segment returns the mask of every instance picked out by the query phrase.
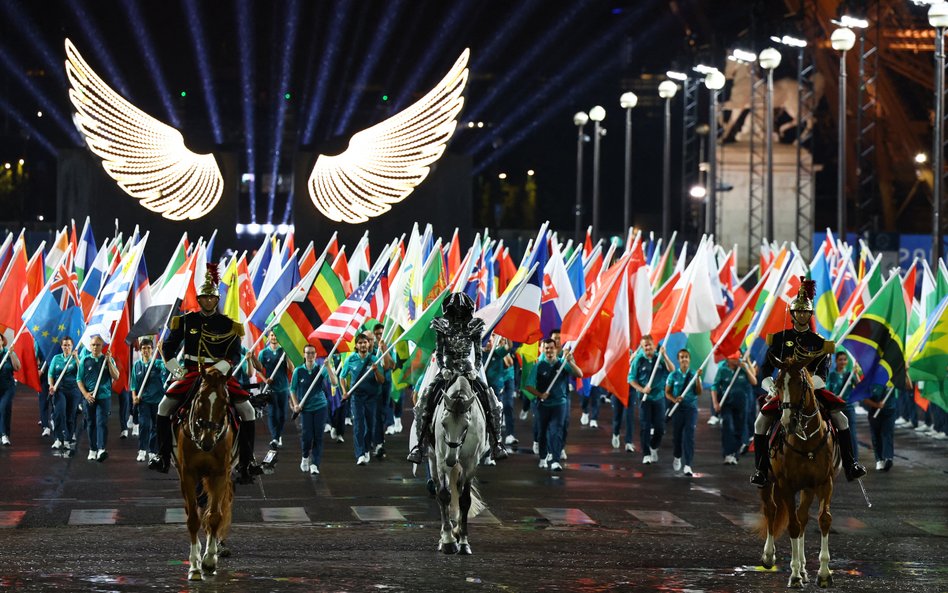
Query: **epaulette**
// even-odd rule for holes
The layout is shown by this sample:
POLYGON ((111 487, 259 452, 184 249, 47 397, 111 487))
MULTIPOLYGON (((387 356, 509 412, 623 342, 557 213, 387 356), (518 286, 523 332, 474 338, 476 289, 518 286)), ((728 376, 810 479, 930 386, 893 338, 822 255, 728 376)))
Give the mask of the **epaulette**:
POLYGON ((243 325, 238 322, 233 322, 233 332, 237 335, 242 338, 245 334, 245 330, 243 325))
POLYGON ((824 340, 823 345, 823 352, 827 354, 831 354, 835 352, 836 345, 834 341, 828 340, 824 340))
POLYGON ((169 327, 171 330, 175 330, 180 329, 182 316, 178 315, 179 316, 174 316, 170 319, 169 323, 169 327))

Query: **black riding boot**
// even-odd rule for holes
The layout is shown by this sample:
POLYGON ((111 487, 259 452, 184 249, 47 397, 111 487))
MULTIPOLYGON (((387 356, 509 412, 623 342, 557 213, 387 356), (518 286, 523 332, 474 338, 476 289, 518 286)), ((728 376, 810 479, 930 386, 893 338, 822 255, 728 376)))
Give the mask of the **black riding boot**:
POLYGON ((855 461, 850 430, 848 428, 844 430, 837 430, 837 437, 841 455, 843 468, 848 481, 852 481, 864 477, 867 473, 866 469, 855 461))
POLYGON ((262 469, 254 463, 254 458, 253 454, 255 433, 255 420, 242 420, 238 432, 238 457, 239 459, 237 469, 238 475, 237 482, 241 484, 253 484, 253 475, 259 475, 263 473, 262 469))
POLYGON ((168 473, 170 466, 170 459, 172 447, 172 425, 170 417, 157 415, 155 425, 158 449, 158 455, 148 463, 148 468, 163 473, 168 473))
POLYGON ((755 464, 756 470, 750 481, 759 488, 763 488, 767 484, 770 464, 768 436, 764 435, 754 434, 755 464))
POLYGON ((407 457, 408 461, 415 464, 421 464, 424 459, 426 451, 428 434, 430 430, 431 419, 433 415, 435 399, 431 394, 430 387, 426 392, 422 394, 419 408, 422 410, 421 417, 414 420, 419 424, 420 431, 416 433, 418 437, 417 445, 412 449, 407 457))
POLYGON ((483 392, 478 390, 485 416, 486 427, 491 443, 490 457, 494 461, 507 458, 508 454, 503 445, 501 432, 502 418, 501 416, 502 410, 499 406, 492 405, 495 398, 489 390, 483 392))

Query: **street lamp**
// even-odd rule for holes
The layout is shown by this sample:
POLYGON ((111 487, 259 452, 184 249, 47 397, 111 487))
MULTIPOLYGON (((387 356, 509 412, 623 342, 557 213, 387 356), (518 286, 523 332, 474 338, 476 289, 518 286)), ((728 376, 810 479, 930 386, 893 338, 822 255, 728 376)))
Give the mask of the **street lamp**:
POLYGON ((767 48, 760 52, 758 59, 759 64, 767 73, 766 98, 765 102, 766 120, 765 132, 766 136, 766 188, 765 192, 766 198, 766 236, 769 241, 775 241, 774 226, 774 209, 773 158, 773 70, 780 64, 781 58, 780 52, 773 48, 767 48))
POLYGON ((631 134, 632 130, 631 123, 631 111, 637 104, 637 97, 632 91, 623 93, 620 97, 620 105, 626 112, 625 161, 624 192, 624 209, 623 228, 627 231, 631 226, 631 134))
POLYGON ((839 239, 845 239, 846 227, 846 200, 845 191, 846 155, 846 52, 852 49, 855 43, 855 34, 851 29, 844 27, 834 30, 831 36, 831 46, 840 53, 839 95, 838 114, 838 169, 837 188, 838 198, 837 209, 838 227, 837 231, 839 239))
POLYGON ((597 105, 590 109, 589 115, 589 119, 594 122, 593 141, 593 173, 592 206, 592 229, 593 241, 598 240, 599 234, 599 174, 600 152, 600 137, 604 134, 605 130, 600 126, 607 113, 603 107, 597 105))
POLYGON ((711 235, 716 234, 716 222, 717 166, 716 148, 718 131, 717 118, 717 109, 719 92, 724 86, 726 82, 725 76, 718 70, 712 70, 705 75, 704 84, 711 93, 709 122, 710 128, 708 143, 709 149, 709 156, 708 209, 705 232, 711 235))
POLYGON ((932 155, 933 187, 933 229, 931 266, 937 266, 942 254, 941 204, 943 199, 943 161, 944 113, 945 79, 944 75, 945 65, 945 52, 944 41, 945 29, 948 25, 948 3, 941 2, 930 6, 928 13, 928 19, 931 26, 935 28, 935 105, 933 150, 932 155))
POLYGON ((581 111, 576 113, 573 118, 573 123, 578 127, 577 148, 576 179, 575 225, 575 236, 577 241, 582 241, 582 189, 583 185, 582 180, 583 151, 584 135, 583 130, 585 125, 588 121, 589 117, 586 113, 581 111))
POLYGON ((678 85, 671 80, 665 80, 658 85, 658 93, 660 98, 664 99, 664 131, 663 164, 662 225, 662 235, 667 241, 671 234, 670 164, 671 153, 671 101, 677 93, 678 85))

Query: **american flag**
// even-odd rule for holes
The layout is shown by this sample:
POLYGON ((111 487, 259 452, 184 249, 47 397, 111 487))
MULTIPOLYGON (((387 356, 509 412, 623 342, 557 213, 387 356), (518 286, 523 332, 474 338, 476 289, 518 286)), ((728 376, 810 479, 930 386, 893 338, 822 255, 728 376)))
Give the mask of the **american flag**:
POLYGON ((352 340, 366 319, 370 317, 380 319, 386 309, 389 298, 388 289, 388 264, 386 263, 370 274, 360 286, 315 330, 309 336, 310 340, 316 339, 327 340, 343 344, 352 340))

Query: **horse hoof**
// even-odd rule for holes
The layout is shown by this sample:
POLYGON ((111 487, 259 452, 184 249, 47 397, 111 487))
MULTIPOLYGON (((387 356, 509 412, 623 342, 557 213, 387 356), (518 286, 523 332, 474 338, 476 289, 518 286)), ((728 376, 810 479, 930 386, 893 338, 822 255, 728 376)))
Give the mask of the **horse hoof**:
POLYGON ((231 556, 231 552, 229 548, 224 546, 224 542, 219 542, 218 547, 218 555, 217 553, 218 558, 227 558, 231 556))
POLYGON ((202 561, 202 571, 212 575, 216 573, 216 562, 202 561))
POLYGON ((805 586, 801 577, 791 577, 788 583, 788 588, 801 588, 801 589, 805 586))
POLYGON ((772 559, 761 558, 761 566, 766 569, 769 570, 773 568, 775 564, 775 559, 771 558, 772 559))
POLYGON ((457 543, 444 544, 442 549, 443 553, 447 555, 457 554, 459 550, 459 547, 457 543))
POLYGON ((472 551, 470 545, 468 544, 461 544, 459 548, 459 555, 472 555, 472 551))
POLYGON ((203 581, 203 576, 201 570, 189 570, 188 580, 193 581, 203 581))
POLYGON ((823 588, 833 587, 834 584, 832 575, 828 575, 824 576, 818 576, 818 587, 823 588))

